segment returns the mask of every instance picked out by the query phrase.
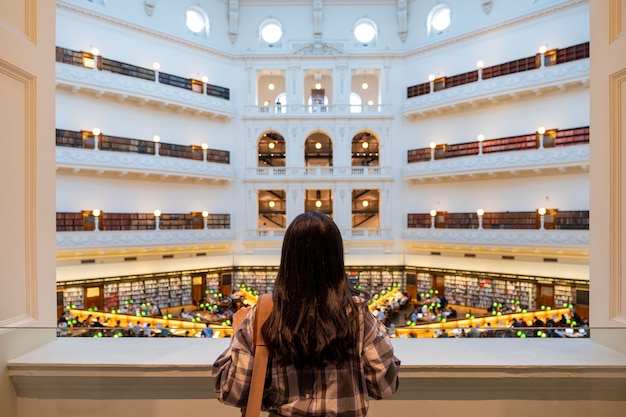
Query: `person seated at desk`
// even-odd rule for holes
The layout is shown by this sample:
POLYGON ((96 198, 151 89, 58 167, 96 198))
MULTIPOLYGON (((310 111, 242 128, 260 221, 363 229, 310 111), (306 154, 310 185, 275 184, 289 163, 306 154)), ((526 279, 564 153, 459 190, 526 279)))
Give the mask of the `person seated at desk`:
POLYGON ((165 327, 161 329, 160 336, 161 337, 169 337, 171 336, 171 332, 169 326, 166 325, 165 327))
POLYGON ((181 311, 180 316, 181 318, 190 320, 194 319, 193 315, 186 312, 184 308, 182 308, 181 311))
POLYGON ((213 330, 209 325, 209 323, 206 323, 206 326, 203 330, 202 328, 201 335, 199 335, 203 338, 212 338, 213 336, 213 330))

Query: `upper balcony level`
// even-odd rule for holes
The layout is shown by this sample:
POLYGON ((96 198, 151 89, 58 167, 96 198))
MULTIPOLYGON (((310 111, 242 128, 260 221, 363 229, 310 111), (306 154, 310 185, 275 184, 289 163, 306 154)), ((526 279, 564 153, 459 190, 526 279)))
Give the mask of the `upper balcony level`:
POLYGON ((535 56, 527 57, 485 68, 482 61, 477 62, 478 69, 469 72, 448 77, 431 75, 428 82, 412 86, 407 88, 407 99, 404 104, 402 114, 409 119, 425 117, 431 114, 441 114, 459 111, 467 107, 475 108, 500 102, 518 99, 527 95, 540 95, 545 92, 580 87, 587 88, 589 84, 589 42, 565 48, 547 51, 543 49, 535 56))
POLYGON ((99 130, 91 131, 75 131, 56 129, 56 158, 57 172, 66 172, 90 174, 105 176, 174 181, 192 181, 215 183, 228 183, 234 180, 234 171, 230 163, 230 152, 211 149, 205 144, 187 146, 160 142, 160 137, 155 136, 152 141, 103 135, 99 130))
POLYGON ((56 85, 73 93, 83 92, 98 97, 106 96, 121 101, 135 102, 140 105, 151 105, 158 108, 190 113, 194 115, 225 120, 233 119, 235 113, 234 105, 229 101, 230 93, 227 88, 207 84, 207 80, 197 80, 159 72, 157 63, 150 69, 139 67, 132 64, 115 61, 90 52, 77 51, 56 47, 56 85))
POLYGON ((582 127, 559 130, 540 127, 537 132, 518 136, 485 140, 481 135, 477 141, 454 144, 439 144, 432 142, 430 148, 409 150, 407 157, 408 165, 404 166, 403 175, 405 180, 416 183, 438 181, 452 181, 558 173, 585 172, 589 171, 589 127, 582 127))

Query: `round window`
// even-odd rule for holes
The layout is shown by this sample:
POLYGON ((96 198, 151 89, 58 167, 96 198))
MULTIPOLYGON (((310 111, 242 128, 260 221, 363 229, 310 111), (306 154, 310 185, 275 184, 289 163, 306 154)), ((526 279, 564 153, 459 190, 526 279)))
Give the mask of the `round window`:
POLYGON ((192 8, 187 10, 186 15, 186 25, 189 30, 195 33, 199 33, 205 30, 207 26, 207 19, 206 15, 199 10, 195 9, 196 8, 192 8))
POLYGON ((372 41, 376 37, 377 33, 377 29, 375 25, 371 20, 367 19, 368 20, 362 20, 356 23, 353 33, 356 39, 361 43, 366 44, 372 41))
POLYGON ((274 44, 278 42, 282 37, 283 33, 281 25, 276 20, 273 20, 263 23, 260 30, 261 37, 266 43, 270 44, 274 44))
POLYGON ((429 15, 429 26, 436 32, 441 32, 448 28, 451 22, 451 12, 450 8, 446 5, 438 5, 432 9, 429 15))

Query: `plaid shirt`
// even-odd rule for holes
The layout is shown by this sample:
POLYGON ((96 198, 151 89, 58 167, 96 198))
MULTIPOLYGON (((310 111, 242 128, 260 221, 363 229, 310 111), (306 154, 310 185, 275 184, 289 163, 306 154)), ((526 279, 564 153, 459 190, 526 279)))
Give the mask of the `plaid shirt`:
MULTIPOLYGON (((269 360, 267 379, 271 378, 270 384, 266 378, 262 409, 283 416, 355 417, 366 416, 368 408, 368 396, 375 399, 390 397, 398 389, 398 374, 400 362, 395 356, 391 342, 383 324, 370 314, 360 314, 360 327, 362 338, 357 344, 357 349, 361 352, 359 360, 348 360, 328 365, 322 369, 313 368, 298 371, 292 366, 280 366, 269 360)), ((214 388, 218 400, 222 403, 245 409, 247 401, 253 366, 253 325, 256 308, 253 307, 236 332, 228 349, 220 355, 213 365, 214 388)))

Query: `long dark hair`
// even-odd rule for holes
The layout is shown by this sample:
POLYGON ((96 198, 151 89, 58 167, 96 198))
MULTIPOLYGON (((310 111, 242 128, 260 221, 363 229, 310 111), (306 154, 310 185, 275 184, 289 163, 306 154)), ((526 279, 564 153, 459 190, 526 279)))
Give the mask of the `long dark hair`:
POLYGON ((342 238, 339 230, 331 218, 319 211, 312 211, 301 214, 294 219, 286 231, 283 243, 280 265, 275 284, 273 310, 262 328, 262 333, 275 361, 283 365, 293 365, 300 369, 307 366, 322 367, 326 364, 338 361, 354 353, 358 326, 358 304, 352 297, 347 277, 345 273, 342 238))

